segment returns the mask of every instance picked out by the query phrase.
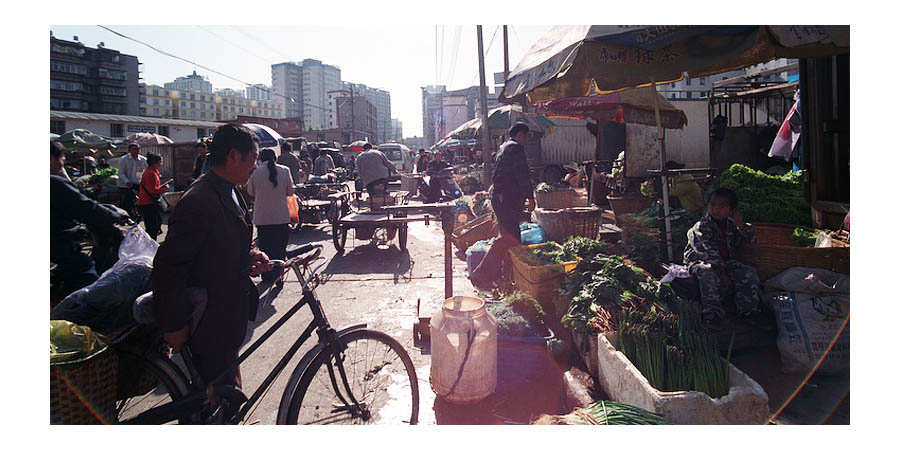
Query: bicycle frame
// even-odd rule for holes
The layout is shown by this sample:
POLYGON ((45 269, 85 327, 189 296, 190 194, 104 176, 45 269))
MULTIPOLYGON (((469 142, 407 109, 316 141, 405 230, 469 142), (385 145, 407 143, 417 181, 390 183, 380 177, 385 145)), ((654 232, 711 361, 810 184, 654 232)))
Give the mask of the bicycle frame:
MULTIPOLYGON (((348 332, 367 327, 367 324, 359 324, 337 331, 330 326, 319 301, 310 285, 314 280, 315 274, 324 263, 311 271, 303 286, 303 296, 299 301, 248 348, 240 354, 237 360, 208 383, 204 383, 194 369, 189 350, 181 352, 190 376, 188 395, 171 403, 151 409, 122 424, 157 424, 177 420, 185 416, 201 411, 205 403, 213 401, 218 396, 240 391, 224 385, 216 385, 234 370, 267 340, 304 306, 308 305, 313 316, 312 320, 303 332, 283 356, 248 400, 242 403, 240 410, 226 421, 231 424, 236 424, 242 421, 253 406, 264 394, 304 343, 317 331, 319 338, 319 345, 308 351, 299 364, 308 364, 322 347, 329 348, 338 342, 337 338, 348 332)), ((337 381, 333 373, 329 370, 332 380, 332 385, 340 399, 349 407, 358 403, 350 393, 350 402, 345 401, 337 387, 337 381)), ((301 267, 298 262, 292 262, 291 266, 300 281, 309 265, 301 267)), ((350 392, 342 364, 337 364, 345 388, 350 392)))

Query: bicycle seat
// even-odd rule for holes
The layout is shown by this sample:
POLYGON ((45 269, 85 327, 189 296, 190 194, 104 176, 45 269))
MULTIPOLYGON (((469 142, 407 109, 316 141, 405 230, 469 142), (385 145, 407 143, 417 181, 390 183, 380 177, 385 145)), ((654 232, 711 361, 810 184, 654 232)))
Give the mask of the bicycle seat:
POLYGON ((286 250, 286 259, 292 259, 298 256, 312 251, 316 249, 321 249, 323 245, 314 243, 308 243, 294 248, 290 248, 286 250))

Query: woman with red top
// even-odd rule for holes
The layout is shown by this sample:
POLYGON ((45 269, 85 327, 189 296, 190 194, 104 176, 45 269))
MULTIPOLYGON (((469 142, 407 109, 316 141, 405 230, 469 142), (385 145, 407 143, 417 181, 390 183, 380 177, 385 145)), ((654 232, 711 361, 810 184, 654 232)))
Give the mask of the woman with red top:
POLYGON ((162 220, 162 213, 159 208, 157 199, 165 192, 169 184, 173 180, 168 180, 164 183, 160 184, 160 178, 159 169, 161 165, 161 156, 151 153, 147 155, 148 168, 144 170, 141 180, 138 200, 136 204, 144 221, 146 232, 155 240, 160 233, 162 220))

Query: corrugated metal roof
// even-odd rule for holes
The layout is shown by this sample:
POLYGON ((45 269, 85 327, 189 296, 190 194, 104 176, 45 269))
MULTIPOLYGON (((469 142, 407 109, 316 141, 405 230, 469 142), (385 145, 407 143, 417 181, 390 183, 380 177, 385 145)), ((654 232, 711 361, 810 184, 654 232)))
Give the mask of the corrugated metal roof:
POLYGON ((50 110, 50 118, 55 119, 71 119, 90 120, 148 124, 163 125, 174 125, 213 128, 223 125, 225 123, 206 121, 192 120, 172 119, 153 117, 104 114, 63 111, 54 111, 50 110))

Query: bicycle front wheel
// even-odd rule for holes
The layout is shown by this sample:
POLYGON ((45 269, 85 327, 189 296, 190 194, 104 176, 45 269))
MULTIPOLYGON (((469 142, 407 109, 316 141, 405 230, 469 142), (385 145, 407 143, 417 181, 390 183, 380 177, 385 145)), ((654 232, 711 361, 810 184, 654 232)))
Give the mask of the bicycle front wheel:
POLYGON ((418 383, 413 364, 408 354, 396 340, 381 332, 362 329, 345 334, 339 338, 346 348, 343 352, 332 351, 331 347, 326 347, 316 356, 300 378, 292 396, 286 418, 287 424, 417 424, 419 401, 418 383), (343 376, 339 366, 343 366, 343 376))
MULTIPOLYGON (((119 351, 120 371, 117 389, 117 414, 119 423, 152 424, 162 424, 151 419, 150 423, 137 419, 139 415, 157 407, 170 403, 188 394, 187 380, 176 365, 168 358, 162 355, 152 354, 144 356, 126 351, 119 351)), ((177 423, 186 423, 183 419, 177 423)))

